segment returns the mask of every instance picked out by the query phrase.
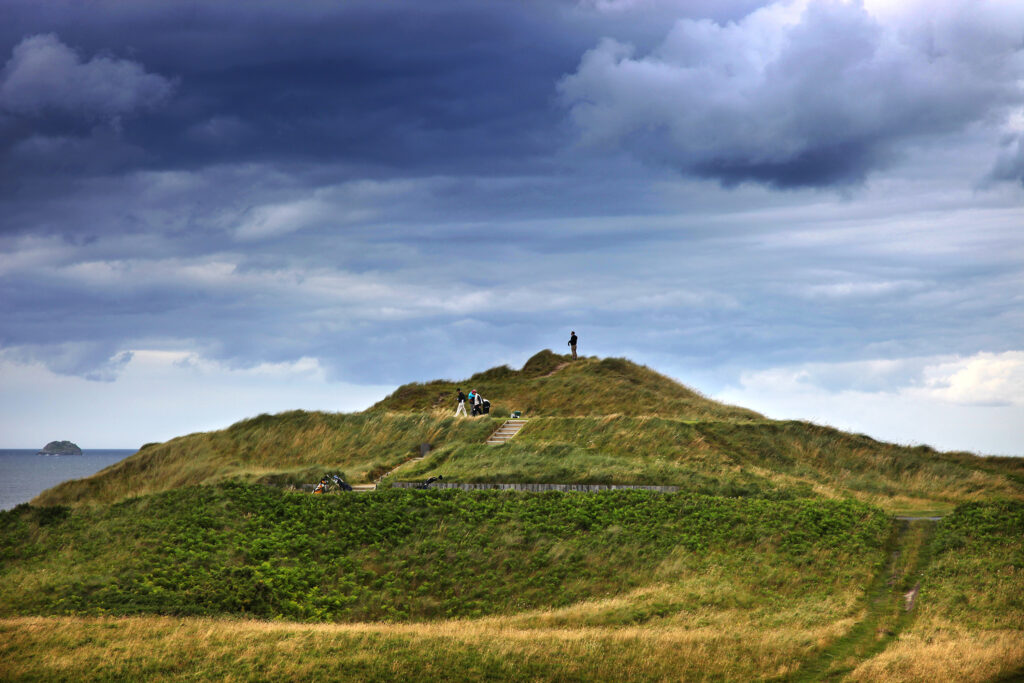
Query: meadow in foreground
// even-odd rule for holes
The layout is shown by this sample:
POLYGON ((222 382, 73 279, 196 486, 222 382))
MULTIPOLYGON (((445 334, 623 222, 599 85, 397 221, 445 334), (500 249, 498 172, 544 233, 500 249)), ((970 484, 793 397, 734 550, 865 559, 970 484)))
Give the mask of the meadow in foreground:
MULTIPOLYGON (((405 622, 299 624, 223 617, 8 616, 0 620, 0 675, 13 680, 92 679, 289 679, 392 680, 397 677, 420 680, 731 680, 984 681, 1012 680, 1024 670, 1024 628, 1020 614, 1020 526, 1024 513, 1021 504, 988 504, 963 507, 929 534, 909 534, 896 553, 873 532, 860 537, 872 540, 860 551, 839 553, 814 544, 795 555, 781 548, 785 533, 746 549, 710 548, 697 552, 678 547, 657 562, 645 585, 556 607, 541 607, 497 616, 405 622), (913 610, 881 608, 869 598, 872 585, 889 584, 897 600, 909 584, 920 587, 913 610), (903 559, 876 564, 885 555, 903 559)), ((870 514, 855 524, 865 531, 875 524, 870 514)), ((841 528, 824 528, 825 538, 841 528)))
POLYGON ((524 677, 551 679, 714 677, 751 677, 786 674, 846 630, 864 613, 863 593, 885 559, 891 524, 881 511, 853 501, 776 501, 622 491, 595 495, 392 491, 360 496, 316 497, 232 484, 177 491, 102 508, 21 508, 0 515, 5 570, 0 580, 4 660, 10 677, 300 677, 325 675, 383 680, 399 673, 425 679, 524 677), (245 617, 356 622, 305 626, 249 621, 245 617), (194 655, 179 656, 186 642, 194 655))
POLYGON ((0 514, 0 679, 337 679, 732 680, 1000 681, 1023 675, 1024 459, 992 458, 900 446, 808 423, 772 421, 746 410, 713 402, 659 374, 621 359, 567 359, 542 351, 518 371, 497 367, 460 383, 495 398, 495 412, 526 409, 531 421, 509 445, 483 445, 501 418, 454 419, 450 402, 456 382, 405 385, 366 412, 350 415, 296 411, 246 420, 226 429, 144 446, 137 454, 89 479, 61 484, 25 506, 0 514), (447 481, 673 484, 677 495, 625 490, 595 494, 382 490, 312 497, 293 487, 339 469, 355 484, 398 467, 388 480, 444 475, 447 481), (940 521, 894 519, 906 511, 947 515, 940 521), (425 460, 410 462, 425 443, 432 447, 425 460))

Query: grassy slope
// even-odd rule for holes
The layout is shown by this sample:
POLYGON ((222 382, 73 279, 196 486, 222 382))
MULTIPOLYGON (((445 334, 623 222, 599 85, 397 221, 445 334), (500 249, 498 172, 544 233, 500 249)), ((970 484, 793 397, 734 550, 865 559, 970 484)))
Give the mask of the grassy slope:
MULTIPOLYGON (((848 501, 779 501, 660 495, 638 490, 594 495, 392 490, 371 495, 309 496, 259 485, 230 484, 183 489, 106 507, 64 508, 21 508, 2 514, 4 573, 0 582, 0 614, 102 614, 106 613, 227 614, 314 620, 425 619, 519 612, 525 609, 568 605, 583 599, 636 589, 655 581, 662 563, 698 565, 706 553, 740 556, 737 566, 768 562, 777 581, 785 572, 778 567, 846 568, 827 580, 858 583, 887 535, 888 521, 876 508, 848 501)), ((813 570, 808 580, 823 581, 826 574, 813 570)), ((795 573, 784 580, 803 582, 795 573)))
POLYGON ((227 480, 260 481, 282 485, 316 482, 326 471, 342 471, 352 483, 368 481, 418 453, 421 444, 451 441, 482 442, 492 429, 485 421, 468 421, 424 414, 339 414, 294 411, 271 416, 264 415, 240 422, 224 430, 179 437, 165 443, 148 445, 136 454, 86 479, 69 481, 42 493, 33 502, 40 505, 71 504, 82 502, 114 502, 128 497, 227 480))
POLYGON ((593 495, 390 491, 372 495, 315 497, 257 486, 227 485, 173 491, 107 507, 23 508, 0 514, 3 572, 0 576, 0 656, 10 678, 174 676, 324 676, 325 667, 344 660, 349 678, 387 678, 396 663, 420 680, 482 675, 612 678, 629 670, 638 679, 705 672, 742 679, 791 671, 860 618, 863 592, 884 559, 890 521, 874 507, 848 501, 778 501, 716 498, 628 491, 593 495), (385 620, 346 628, 302 628, 197 619, 224 614, 318 621, 385 620), (179 619, 83 620, 69 616, 174 615, 179 619), (24 620, 24 615, 67 615, 44 621, 24 620), (172 656, 175 649, 193 652, 183 661, 172 656), (253 647, 253 635, 275 645, 253 647))
POLYGON ((68 482, 43 493, 33 502, 45 505, 87 502, 112 502, 135 495, 232 479, 290 484, 315 481, 327 470, 343 470, 353 483, 368 481, 417 453, 421 442, 437 447, 426 461, 402 471, 403 479, 438 474, 458 481, 674 484, 695 492, 726 495, 792 494, 836 497, 851 495, 895 511, 950 510, 956 503, 994 497, 1024 498, 1024 460, 938 453, 928 447, 906 448, 808 423, 771 421, 749 411, 716 403, 651 370, 620 359, 582 359, 573 363, 546 350, 531 358, 520 372, 500 366, 465 381, 405 385, 364 413, 349 415, 293 412, 247 420, 217 432, 190 435, 144 448, 140 453, 86 480, 68 482), (495 417, 513 408, 523 410, 532 420, 513 442, 495 449, 482 444, 501 418, 452 419, 455 388, 478 389, 493 400, 495 417))
MULTIPOLYGON (((824 628, 786 617, 773 619, 770 630, 762 623, 727 614, 721 619, 705 616, 714 610, 705 610, 686 625, 605 628, 517 628, 493 619, 410 625, 365 624, 351 625, 314 625, 187 618, 20 618, 0 621, 0 675, 18 681, 87 680, 220 680, 471 681, 665 681, 698 680, 750 681, 787 673, 816 640, 833 637, 837 628, 824 628)), ((955 675, 941 680, 957 681, 955 675)))
MULTIPOLYGON (((868 623, 867 648, 876 624, 866 610, 864 590, 889 574, 871 575, 885 563, 885 521, 868 507, 849 503, 743 501, 634 493, 597 496, 394 492, 362 500, 415 503, 433 512, 412 516, 413 532, 377 542, 380 548, 427 550, 437 536, 417 532, 444 524, 445 538, 476 522, 472 512, 457 513, 450 503, 468 499, 487 508, 499 502, 501 525, 517 518, 524 530, 542 530, 549 542, 546 557, 570 558, 582 548, 608 548, 610 538, 623 545, 608 561, 645 578, 636 585, 603 586, 586 572, 571 588, 589 583, 590 598, 559 607, 556 593, 514 614, 412 623, 288 624, 195 617, 29 617, 12 615, 47 611, 44 601, 12 609, 9 591, 1 601, 6 617, 0 618, 0 676, 6 680, 114 678, 333 678, 343 680, 467 680, 528 678, 538 680, 748 680, 768 678, 821 680, 818 664, 868 623), (642 533, 651 518, 664 521, 674 517, 651 512, 667 505, 687 521, 671 530, 642 533), (577 527, 566 534, 549 529, 575 517, 577 527), (676 545, 654 551, 670 533, 676 545), (580 531, 579 519, 590 518, 590 528, 580 531)), ((1024 667, 1024 626, 1020 599, 1024 503, 990 503, 965 506, 939 525, 916 605, 892 646, 854 668, 853 681, 1009 680, 1024 667)), ((134 568, 111 567, 107 575, 97 573, 87 557, 95 533, 113 533, 152 563, 160 563, 158 548, 175 545, 174 533, 186 533, 209 550, 211 530, 224 535, 224 521, 250 539, 242 549, 263 548, 262 573, 292 569, 295 512, 351 505, 355 498, 317 498, 230 487, 187 492, 201 497, 188 516, 158 509, 179 494, 112 507, 101 520, 97 509, 22 509, 4 514, 4 590, 42 576, 57 593, 68 567, 93 584, 91 593, 78 589, 92 604, 66 611, 99 614, 104 596, 99 583, 113 584, 134 568), (146 540, 129 534, 139 517, 168 530, 146 540), (279 501, 256 525, 243 522, 267 508, 267 494, 279 501), (47 558, 39 547, 63 543, 59 558, 47 558), (249 494, 260 504, 227 518, 218 510, 242 511, 249 494)), ((519 539, 486 527, 480 535, 467 528, 456 555, 518 553, 519 539)), ((415 566, 370 562, 374 581, 392 584, 415 580, 415 566)), ((528 573, 542 586, 547 570, 513 563, 499 580, 480 572, 482 583, 517 582, 528 573)), ((216 593, 185 584, 173 588, 181 604, 195 606, 216 593)), ((282 596, 289 583, 266 581, 265 600, 293 608, 282 596)), ((318 587, 312 602, 330 601, 330 591, 318 587)), ((379 610, 398 604, 385 590, 379 610)), ((408 591, 410 602, 421 602, 428 591, 408 591)), ((894 555, 894 578, 902 575, 902 557, 894 555)), ((240 598, 261 594, 237 584, 240 598)), ((172 556, 162 566, 172 569, 182 558, 172 556)), ((844 659, 836 662, 842 671, 857 665, 844 659)), ((139 608, 133 600, 127 611, 162 611, 139 608)))
POLYGON ((22 508, 0 516, 0 678, 344 677, 362 680, 478 678, 598 679, 795 678, 848 670, 857 680, 983 680, 1008 675, 1024 665, 1020 598, 1024 459, 990 458, 901 447, 807 423, 770 421, 751 412, 714 403, 651 371, 618 359, 565 361, 544 351, 518 372, 498 367, 464 382, 407 385, 361 415, 288 412, 154 445, 92 478, 62 485, 37 497, 37 503, 115 503, 62 508, 22 508), (426 460, 403 471, 403 479, 438 473, 461 480, 668 483, 715 496, 622 493, 606 496, 390 491, 361 495, 316 497, 224 481, 260 481, 281 485, 312 481, 326 470, 343 470, 352 481, 366 480, 415 454, 423 441, 437 446, 426 460), (867 598, 887 565, 880 509, 841 499, 851 496, 891 510, 945 509, 973 500, 941 525, 920 591, 918 614, 900 618, 873 613, 867 598), (496 448, 482 444, 501 419, 454 420, 452 400, 456 386, 478 389, 493 400, 496 415, 524 409, 532 421, 512 443, 496 448), (344 625, 277 625, 233 619, 248 617, 373 622, 344 625), (888 635, 870 638, 876 624, 897 624, 898 636, 885 651, 888 635))
POLYGON ((571 363, 568 357, 542 351, 531 358, 519 372, 502 366, 475 375, 461 382, 439 381, 403 385, 369 411, 405 411, 420 412, 433 409, 454 411, 456 391, 475 389, 492 402, 492 413, 506 416, 513 410, 521 410, 526 417, 586 416, 618 414, 634 416, 653 415, 697 420, 706 419, 745 421, 763 419, 761 415, 749 410, 716 402, 650 369, 620 358, 584 358, 571 363))
POLYGON ((914 622, 891 647, 858 667, 850 678, 860 681, 926 681, 945 680, 952 671, 963 681, 1024 680, 1024 503, 1002 502, 965 504, 941 522, 931 550, 933 557, 922 581, 915 609, 918 613, 914 622))
POLYGON ((926 447, 909 448, 878 442, 868 437, 801 422, 772 422, 689 421, 667 418, 610 416, 602 418, 540 418, 532 420, 513 441, 499 447, 482 448, 477 444, 448 443, 423 462, 402 472, 403 479, 439 474, 457 481, 510 482, 671 484, 693 491, 718 495, 758 495, 777 491, 831 497, 853 496, 895 511, 922 510, 950 510, 959 502, 997 497, 1024 498, 1024 459, 994 459, 954 453, 940 453, 926 447))

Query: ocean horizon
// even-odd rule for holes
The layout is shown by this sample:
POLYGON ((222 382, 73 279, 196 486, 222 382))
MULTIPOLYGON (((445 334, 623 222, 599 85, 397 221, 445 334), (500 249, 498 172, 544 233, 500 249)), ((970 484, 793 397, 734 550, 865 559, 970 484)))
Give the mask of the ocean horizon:
POLYGON ((43 491, 65 481, 87 477, 136 453, 138 449, 83 449, 83 455, 37 455, 38 449, 0 449, 0 510, 8 510, 29 501, 43 491))

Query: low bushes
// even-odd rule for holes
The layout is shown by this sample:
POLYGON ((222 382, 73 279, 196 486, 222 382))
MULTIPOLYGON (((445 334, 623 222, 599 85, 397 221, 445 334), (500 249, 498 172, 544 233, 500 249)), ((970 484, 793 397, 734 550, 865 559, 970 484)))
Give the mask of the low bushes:
POLYGON ((0 580, 0 614, 116 614, 247 615, 304 620, 421 620, 515 612, 534 607, 569 605, 585 598, 618 594, 653 581, 666 558, 696 567, 705 555, 742 558, 737 564, 798 567, 810 581, 834 582, 835 568, 848 565, 868 576, 878 561, 891 525, 878 509, 850 501, 744 499, 622 491, 591 494, 387 490, 371 494, 311 496, 256 485, 226 484, 171 491, 106 507, 44 513, 28 506, 0 514, 1 553, 8 565, 0 580))

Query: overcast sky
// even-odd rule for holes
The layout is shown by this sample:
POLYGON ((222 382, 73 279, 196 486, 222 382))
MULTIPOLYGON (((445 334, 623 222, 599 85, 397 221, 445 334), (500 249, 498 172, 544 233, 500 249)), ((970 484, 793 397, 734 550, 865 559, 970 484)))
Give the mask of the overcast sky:
POLYGON ((543 347, 563 352, 571 329, 585 355, 626 356, 718 398, 780 418, 807 419, 897 442, 985 453, 1024 455, 1024 3, 1014 0, 756 2, 752 0, 325 1, 224 3, 0 0, 0 446, 36 448, 53 439, 71 439, 85 448, 130 447, 290 408, 359 411, 404 382, 460 377, 506 362, 516 368, 543 347))

